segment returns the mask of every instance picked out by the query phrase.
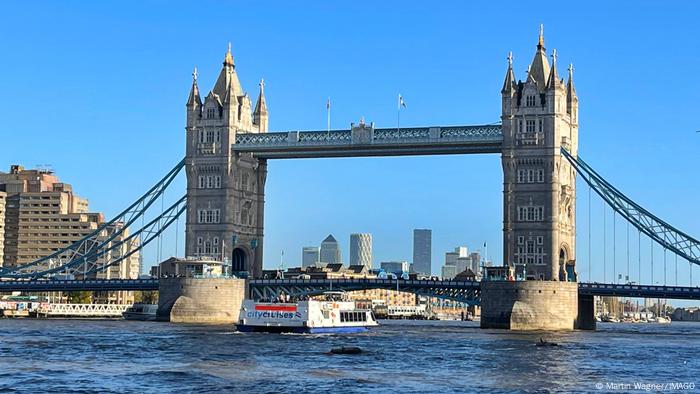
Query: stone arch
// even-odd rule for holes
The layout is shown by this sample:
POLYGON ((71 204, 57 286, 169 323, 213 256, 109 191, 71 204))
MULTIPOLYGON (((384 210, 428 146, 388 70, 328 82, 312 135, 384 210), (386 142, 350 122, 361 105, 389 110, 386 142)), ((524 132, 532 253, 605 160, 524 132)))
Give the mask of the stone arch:
POLYGON ((232 252, 232 272, 248 271, 250 264, 250 258, 251 254, 245 248, 240 246, 236 246, 232 252))
POLYGON ((569 259, 570 254, 568 244, 564 243, 559 246, 559 281, 567 281, 567 273, 566 266, 569 259))

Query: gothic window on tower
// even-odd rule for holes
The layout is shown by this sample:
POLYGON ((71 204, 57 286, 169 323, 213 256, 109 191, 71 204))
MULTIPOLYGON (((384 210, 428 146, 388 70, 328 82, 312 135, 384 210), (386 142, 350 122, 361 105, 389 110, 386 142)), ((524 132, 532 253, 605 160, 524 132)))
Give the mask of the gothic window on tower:
POLYGON ((535 120, 527 120, 526 123, 526 131, 528 134, 536 132, 535 131, 535 120))
POLYGON ((248 190, 248 179, 249 177, 247 173, 244 173, 242 177, 242 179, 241 188, 244 190, 248 190))
POLYGON ((241 213, 241 224, 245 225, 249 224, 248 221, 249 217, 247 208, 244 208, 241 213))
POLYGON ((542 221, 544 218, 544 206, 518 206, 517 209, 518 217, 518 221, 527 222, 533 222, 542 221))
POLYGON ((526 240, 524 236, 519 236, 518 239, 523 238, 523 243, 517 247, 515 255, 517 264, 543 264, 545 255, 543 246, 536 246, 536 240, 540 240, 541 236, 536 237, 528 236, 526 240))
POLYGON ((213 223, 220 223, 220 209, 199 209, 198 212, 198 223, 202 223, 206 224, 213 223))
POLYGON ((534 107, 536 102, 535 95, 528 95, 526 98, 526 106, 529 107, 534 107))
POLYGON ((517 183, 544 183, 544 169, 518 169, 517 174, 517 183))
POLYGON ((208 108, 207 111, 207 117, 208 119, 212 119, 216 117, 216 109, 214 108, 208 108))

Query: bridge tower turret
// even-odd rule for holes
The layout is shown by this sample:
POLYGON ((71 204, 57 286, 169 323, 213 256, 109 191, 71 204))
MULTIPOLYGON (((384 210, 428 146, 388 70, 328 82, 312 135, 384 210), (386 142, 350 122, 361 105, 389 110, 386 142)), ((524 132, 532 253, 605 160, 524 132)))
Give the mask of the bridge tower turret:
POLYGON ((516 275, 538 280, 567 281, 576 281, 575 208, 575 170, 561 154, 559 150, 563 147, 576 156, 578 144, 578 100, 575 93, 571 71, 567 85, 558 77, 556 49, 552 54, 551 67, 547 59, 543 33, 541 27, 536 53, 529 67, 526 80, 515 82, 511 55, 502 92, 502 120, 504 139, 502 154, 504 177, 504 263, 515 268, 516 275))
POLYGON ((234 271, 247 271, 254 276, 260 275, 262 268, 264 193, 267 170, 267 161, 253 157, 250 153, 232 153, 231 147, 238 132, 267 132, 267 110, 265 106, 265 129, 254 125, 251 98, 242 90, 229 44, 222 67, 214 86, 202 103, 200 96, 195 72, 192 90, 187 104, 186 151, 187 190, 188 204, 186 224, 186 257, 226 261, 231 264, 234 271))

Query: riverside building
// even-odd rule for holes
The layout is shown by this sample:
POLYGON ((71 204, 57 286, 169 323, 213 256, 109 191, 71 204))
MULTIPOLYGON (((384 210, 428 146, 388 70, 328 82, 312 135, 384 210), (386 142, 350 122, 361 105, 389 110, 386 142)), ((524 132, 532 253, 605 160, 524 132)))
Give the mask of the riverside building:
MULTIPOLYGON (((88 200, 75 195, 70 184, 64 183, 50 170, 36 169, 27 170, 18 165, 12 165, 9 173, 0 173, 0 188, 3 192, 4 210, 0 202, 0 218, 4 215, 4 220, 0 222, 0 227, 5 229, 2 244, 4 251, 4 267, 9 268, 32 262, 67 247, 96 230, 105 221, 102 213, 89 213, 88 200)), ((105 270, 93 274, 89 277, 110 279, 119 278, 138 278, 139 254, 138 252, 105 270)), ((98 264, 107 263, 111 258, 124 256, 139 245, 136 240, 99 257, 98 264)), ((128 302, 132 292, 109 292, 98 296, 100 301, 109 302, 128 302)), ((99 238, 105 240, 122 226, 120 222, 104 229, 99 238)), ((49 260, 37 268, 44 270, 61 263, 49 260)), ((126 230, 111 242, 115 243, 129 236, 126 230)))

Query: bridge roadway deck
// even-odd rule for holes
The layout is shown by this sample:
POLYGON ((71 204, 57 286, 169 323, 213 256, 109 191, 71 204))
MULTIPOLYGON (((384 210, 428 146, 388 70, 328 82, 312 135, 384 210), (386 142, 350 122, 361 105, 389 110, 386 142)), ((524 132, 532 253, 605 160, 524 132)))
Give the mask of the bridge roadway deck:
POLYGON ((0 281, 0 292, 10 292, 14 291, 31 292, 75 291, 100 291, 139 290, 143 291, 158 290, 159 286, 159 279, 108 279, 98 280, 20 280, 0 281))
MULTIPOLYGON (((149 291, 158 290, 159 279, 145 279, 75 280, 20 280, 0 281, 0 293, 16 291, 29 292, 74 291, 102 291, 135 290, 149 291)), ((331 289, 349 291, 378 288, 397 289, 397 280, 383 279, 252 279, 249 284, 252 294, 274 293, 281 290, 291 291, 296 294, 317 294, 331 289)), ((579 294, 584 295, 651 298, 678 299, 691 299, 700 300, 700 287, 614 284, 606 283, 579 283, 579 294)), ((400 290, 446 297, 472 297, 477 296, 481 283, 472 281, 458 281, 404 280, 398 279, 398 286, 400 290)))
POLYGON ((501 153, 503 137, 501 125, 477 125, 471 126, 422 127, 347 130, 270 132, 266 133, 239 133, 231 147, 232 152, 249 152, 258 157, 267 159, 296 158, 382 156, 426 155, 480 153, 501 153))

